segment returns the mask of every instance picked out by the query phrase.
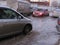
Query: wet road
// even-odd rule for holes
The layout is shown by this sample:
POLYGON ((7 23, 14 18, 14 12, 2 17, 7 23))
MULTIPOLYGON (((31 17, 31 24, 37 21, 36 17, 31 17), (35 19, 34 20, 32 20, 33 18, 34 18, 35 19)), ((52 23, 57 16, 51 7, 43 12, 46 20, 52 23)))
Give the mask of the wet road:
POLYGON ((32 21, 33 26, 33 30, 27 35, 26 36, 22 34, 21 34, 18 36, 13 37, 9 39, 7 39, 0 41, 0 45, 60 45, 57 43, 60 43, 59 40, 60 42, 59 38, 59 34, 58 36, 56 27, 57 23, 57 19, 52 18, 48 17, 38 18, 34 17, 36 18, 30 17, 29 17, 32 21))

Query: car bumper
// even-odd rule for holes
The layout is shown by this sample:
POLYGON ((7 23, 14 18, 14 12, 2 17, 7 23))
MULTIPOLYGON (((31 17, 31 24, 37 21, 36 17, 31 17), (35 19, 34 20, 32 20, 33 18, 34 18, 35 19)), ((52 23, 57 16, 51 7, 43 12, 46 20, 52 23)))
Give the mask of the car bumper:
POLYGON ((34 15, 32 16, 38 17, 42 17, 43 15, 32 14, 34 15))

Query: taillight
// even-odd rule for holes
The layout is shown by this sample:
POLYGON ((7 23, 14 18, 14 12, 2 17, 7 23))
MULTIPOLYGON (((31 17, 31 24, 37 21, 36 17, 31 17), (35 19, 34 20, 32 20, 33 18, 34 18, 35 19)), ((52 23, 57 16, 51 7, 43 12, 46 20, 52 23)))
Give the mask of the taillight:
POLYGON ((42 13, 38 13, 41 15, 42 15, 42 13))

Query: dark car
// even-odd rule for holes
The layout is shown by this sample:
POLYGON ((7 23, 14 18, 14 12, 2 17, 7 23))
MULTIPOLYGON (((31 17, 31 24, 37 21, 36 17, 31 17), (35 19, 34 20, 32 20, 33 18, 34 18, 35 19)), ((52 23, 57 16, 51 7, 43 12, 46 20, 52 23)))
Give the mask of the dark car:
POLYGON ((39 17, 45 16, 49 16, 49 12, 48 9, 38 9, 33 12, 33 16, 41 16, 39 17))
POLYGON ((57 31, 59 31, 60 33, 60 16, 57 21, 57 26, 56 24, 57 31))
POLYGON ((25 34, 26 34, 32 30, 32 27, 31 20, 23 16, 23 15, 12 9, 7 7, 0 7, 0 37, 7 35, 9 35, 22 32, 25 34))

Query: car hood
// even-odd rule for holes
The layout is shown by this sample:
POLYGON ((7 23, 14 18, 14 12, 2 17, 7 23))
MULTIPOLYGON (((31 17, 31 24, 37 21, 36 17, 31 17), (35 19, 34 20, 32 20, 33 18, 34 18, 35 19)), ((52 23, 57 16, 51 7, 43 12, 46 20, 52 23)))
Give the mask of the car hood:
POLYGON ((25 20, 32 21, 31 19, 24 17, 25 20))

